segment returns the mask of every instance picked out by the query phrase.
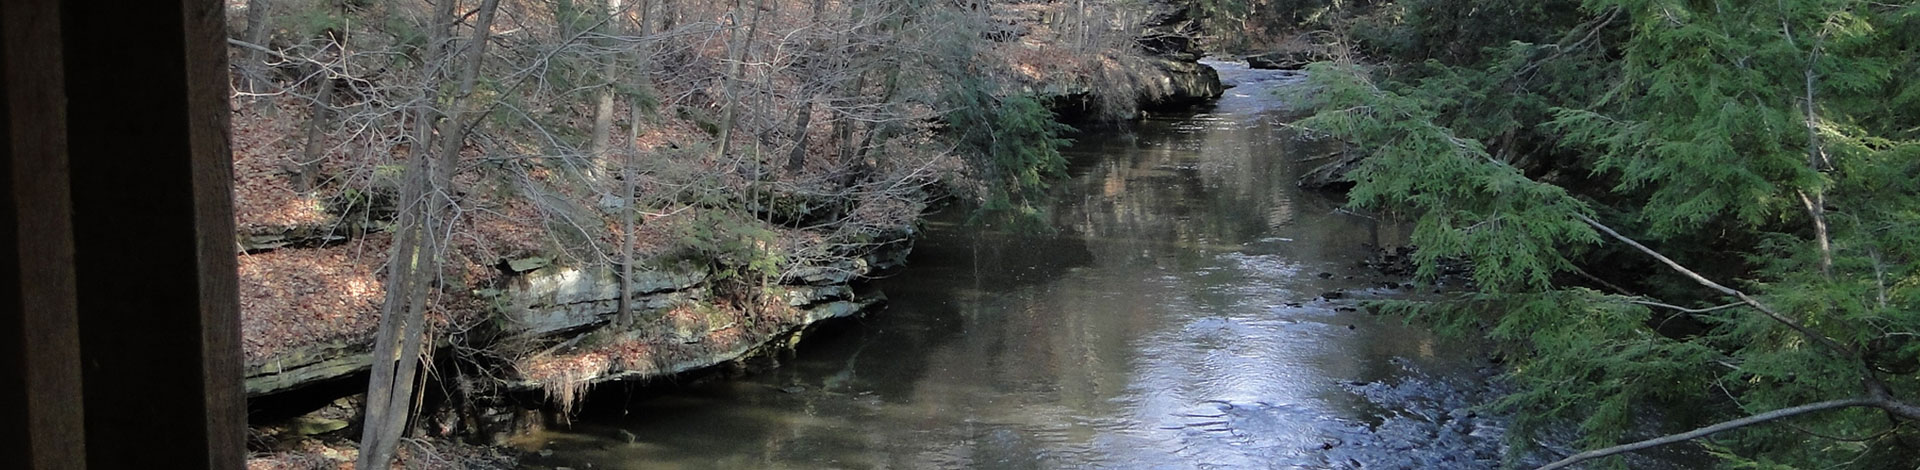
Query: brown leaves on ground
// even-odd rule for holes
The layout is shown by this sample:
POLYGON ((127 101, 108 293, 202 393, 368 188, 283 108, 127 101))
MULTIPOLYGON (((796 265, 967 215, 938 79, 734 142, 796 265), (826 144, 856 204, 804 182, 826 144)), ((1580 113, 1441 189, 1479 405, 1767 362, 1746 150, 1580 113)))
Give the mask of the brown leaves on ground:
POLYGON ((369 341, 378 323, 378 313, 386 292, 378 276, 389 256, 390 238, 385 234, 375 234, 354 242, 317 249, 285 249, 253 254, 243 254, 238 257, 244 351, 247 365, 256 365, 290 349, 323 342, 342 340, 369 341))
MULTIPOLYGON (((499 449, 472 445, 449 440, 427 439, 406 439, 401 442, 395 460, 389 468, 412 470, 503 470, 515 468, 517 459, 499 449)), ((291 445, 288 450, 252 455, 246 461, 247 470, 354 470, 359 451, 354 443, 337 439, 304 439, 291 445)))
POLYGON ((235 113, 232 120, 233 186, 236 224, 242 232, 326 224, 333 219, 318 200, 296 191, 289 170, 296 167, 302 138, 301 125, 307 120, 308 112, 291 98, 268 101, 270 107, 265 110, 248 105, 235 113))
MULTIPOLYGON (((375 233, 348 243, 320 248, 284 249, 238 256, 244 355, 248 366, 257 366, 298 348, 335 341, 370 342, 378 327, 381 307, 386 295, 383 280, 392 241, 387 233, 375 233)), ((442 330, 471 323, 485 314, 486 303, 469 292, 442 292, 432 297, 427 316, 433 327, 442 330)), ((486 266, 470 262, 454 262, 445 272, 477 284, 489 281, 500 273, 486 266)))

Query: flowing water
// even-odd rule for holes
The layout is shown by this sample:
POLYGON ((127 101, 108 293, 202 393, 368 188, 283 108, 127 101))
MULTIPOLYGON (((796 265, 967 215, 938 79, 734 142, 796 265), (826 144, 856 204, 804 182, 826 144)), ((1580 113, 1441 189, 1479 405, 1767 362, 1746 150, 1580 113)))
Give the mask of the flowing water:
POLYGON ((1504 419, 1472 408, 1495 395, 1487 383, 1497 370, 1473 344, 1441 338, 1357 307, 1360 299, 1421 295, 1358 262, 1403 238, 1402 228, 1343 211, 1332 196, 1299 190, 1293 182, 1325 152, 1295 140, 1285 103, 1269 91, 1299 76, 1214 63, 1233 88, 1205 113, 1153 117, 1122 132, 1082 134, 1071 149, 1071 178, 1057 184, 1046 233, 962 225, 949 213, 930 224, 903 273, 874 283, 892 299, 887 309, 840 326, 824 338, 811 338, 774 370, 733 379, 700 382, 633 399, 622 416, 589 416, 570 430, 529 436, 530 465, 598 469, 923 469, 1058 469, 1496 468, 1503 459, 1504 419))

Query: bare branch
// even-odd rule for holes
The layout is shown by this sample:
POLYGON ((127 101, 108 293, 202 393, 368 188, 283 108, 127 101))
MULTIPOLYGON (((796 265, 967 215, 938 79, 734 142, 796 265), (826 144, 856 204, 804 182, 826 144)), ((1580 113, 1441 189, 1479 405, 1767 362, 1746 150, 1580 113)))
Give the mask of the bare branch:
POLYGON ((1851 398, 1821 402, 1781 409, 1715 424, 1690 431, 1606 448, 1582 452, 1537 468, 1536 470, 1550 470, 1564 468, 1579 462, 1681 442, 1735 429, 1814 412, 1851 407, 1882 407, 1887 404, 1883 400, 1874 398, 1851 398))
POLYGON ((1694 314, 1705 313, 1746 305, 1742 302, 1733 303, 1711 307, 1697 309, 1662 303, 1658 302, 1634 300, 1628 300, 1629 303, 1648 306, 1659 307, 1694 314))
POLYGON ((1744 293, 1712 281, 1636 241, 1624 236, 1615 230, 1587 216, 1576 214, 1579 219, 1608 235, 1652 257, 1703 286, 1736 298, 1773 320, 1794 330, 1810 340, 1818 343, 1848 358, 1857 358, 1858 354, 1849 348, 1780 314, 1775 310, 1744 293))

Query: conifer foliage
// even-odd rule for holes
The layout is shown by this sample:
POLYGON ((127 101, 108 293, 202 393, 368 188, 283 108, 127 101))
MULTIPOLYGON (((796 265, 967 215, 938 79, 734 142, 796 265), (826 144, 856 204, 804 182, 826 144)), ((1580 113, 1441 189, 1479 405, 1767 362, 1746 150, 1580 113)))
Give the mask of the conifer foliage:
POLYGON ((1906 2, 1839 0, 1718 1, 1606 0, 1532 2, 1416 0, 1371 9, 1344 32, 1367 60, 1314 64, 1301 96, 1317 113, 1300 125, 1348 142, 1367 156, 1350 174, 1352 204, 1413 222, 1421 275, 1432 276, 1441 259, 1470 261, 1477 290, 1446 301, 1382 305, 1455 331, 1484 331, 1509 359, 1520 391, 1498 404, 1523 416, 1522 427, 1575 422, 1588 450, 1547 467, 1594 463, 1619 466, 1618 454, 1666 444, 1691 442, 1735 468, 1911 468, 1920 447, 1920 284, 1920 7, 1906 2), (1652 438, 1637 416, 1659 410, 1692 431, 1652 438), (1435 32, 1463 32, 1466 43, 1435 48, 1435 32), (1448 9, 1486 11, 1478 15, 1435 15, 1448 9))

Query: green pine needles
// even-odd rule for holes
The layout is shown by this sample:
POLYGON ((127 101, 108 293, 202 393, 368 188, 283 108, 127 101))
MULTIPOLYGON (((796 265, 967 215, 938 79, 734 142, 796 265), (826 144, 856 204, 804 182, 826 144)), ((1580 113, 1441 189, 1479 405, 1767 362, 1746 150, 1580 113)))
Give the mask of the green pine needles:
MULTIPOLYGON (((1477 291, 1447 301, 1382 305, 1445 330, 1484 333, 1497 344, 1521 390, 1495 405, 1520 413, 1522 431, 1549 423, 1577 424, 1586 451, 1548 468, 1599 458, 1617 468, 1621 453, 1678 442, 1692 442, 1731 468, 1912 468, 1920 449, 1920 306, 1920 7, 1906 2, 1835 0, 1714 1, 1591 0, 1541 2, 1532 12, 1582 11, 1581 15, 1544 14, 1562 34, 1539 37, 1526 27, 1500 38, 1496 21, 1513 15, 1408 15, 1414 20, 1456 23, 1403 25, 1391 43, 1360 41, 1360 50, 1416 63, 1389 67, 1316 63, 1300 95, 1317 113, 1298 124, 1345 141, 1367 156, 1350 174, 1352 204, 1413 222, 1421 276, 1432 277, 1443 258, 1470 261, 1477 291), (1431 31, 1479 31, 1476 54, 1409 54, 1402 45, 1431 31), (1648 441, 1642 415, 1662 411, 1676 434, 1648 441)), ((1418 11, 1471 8, 1466 1, 1402 1, 1418 11)))
POLYGON ((1030 203, 1043 194, 1050 179, 1064 173, 1066 159, 1058 150, 1071 142, 1061 135, 1072 129, 1058 122, 1041 101, 1030 95, 998 96, 978 79, 964 79, 947 88, 944 99, 950 110, 944 114, 949 137, 961 153, 975 159, 985 191, 982 213, 1010 216, 1015 220, 1039 216, 1039 209, 1030 203))

